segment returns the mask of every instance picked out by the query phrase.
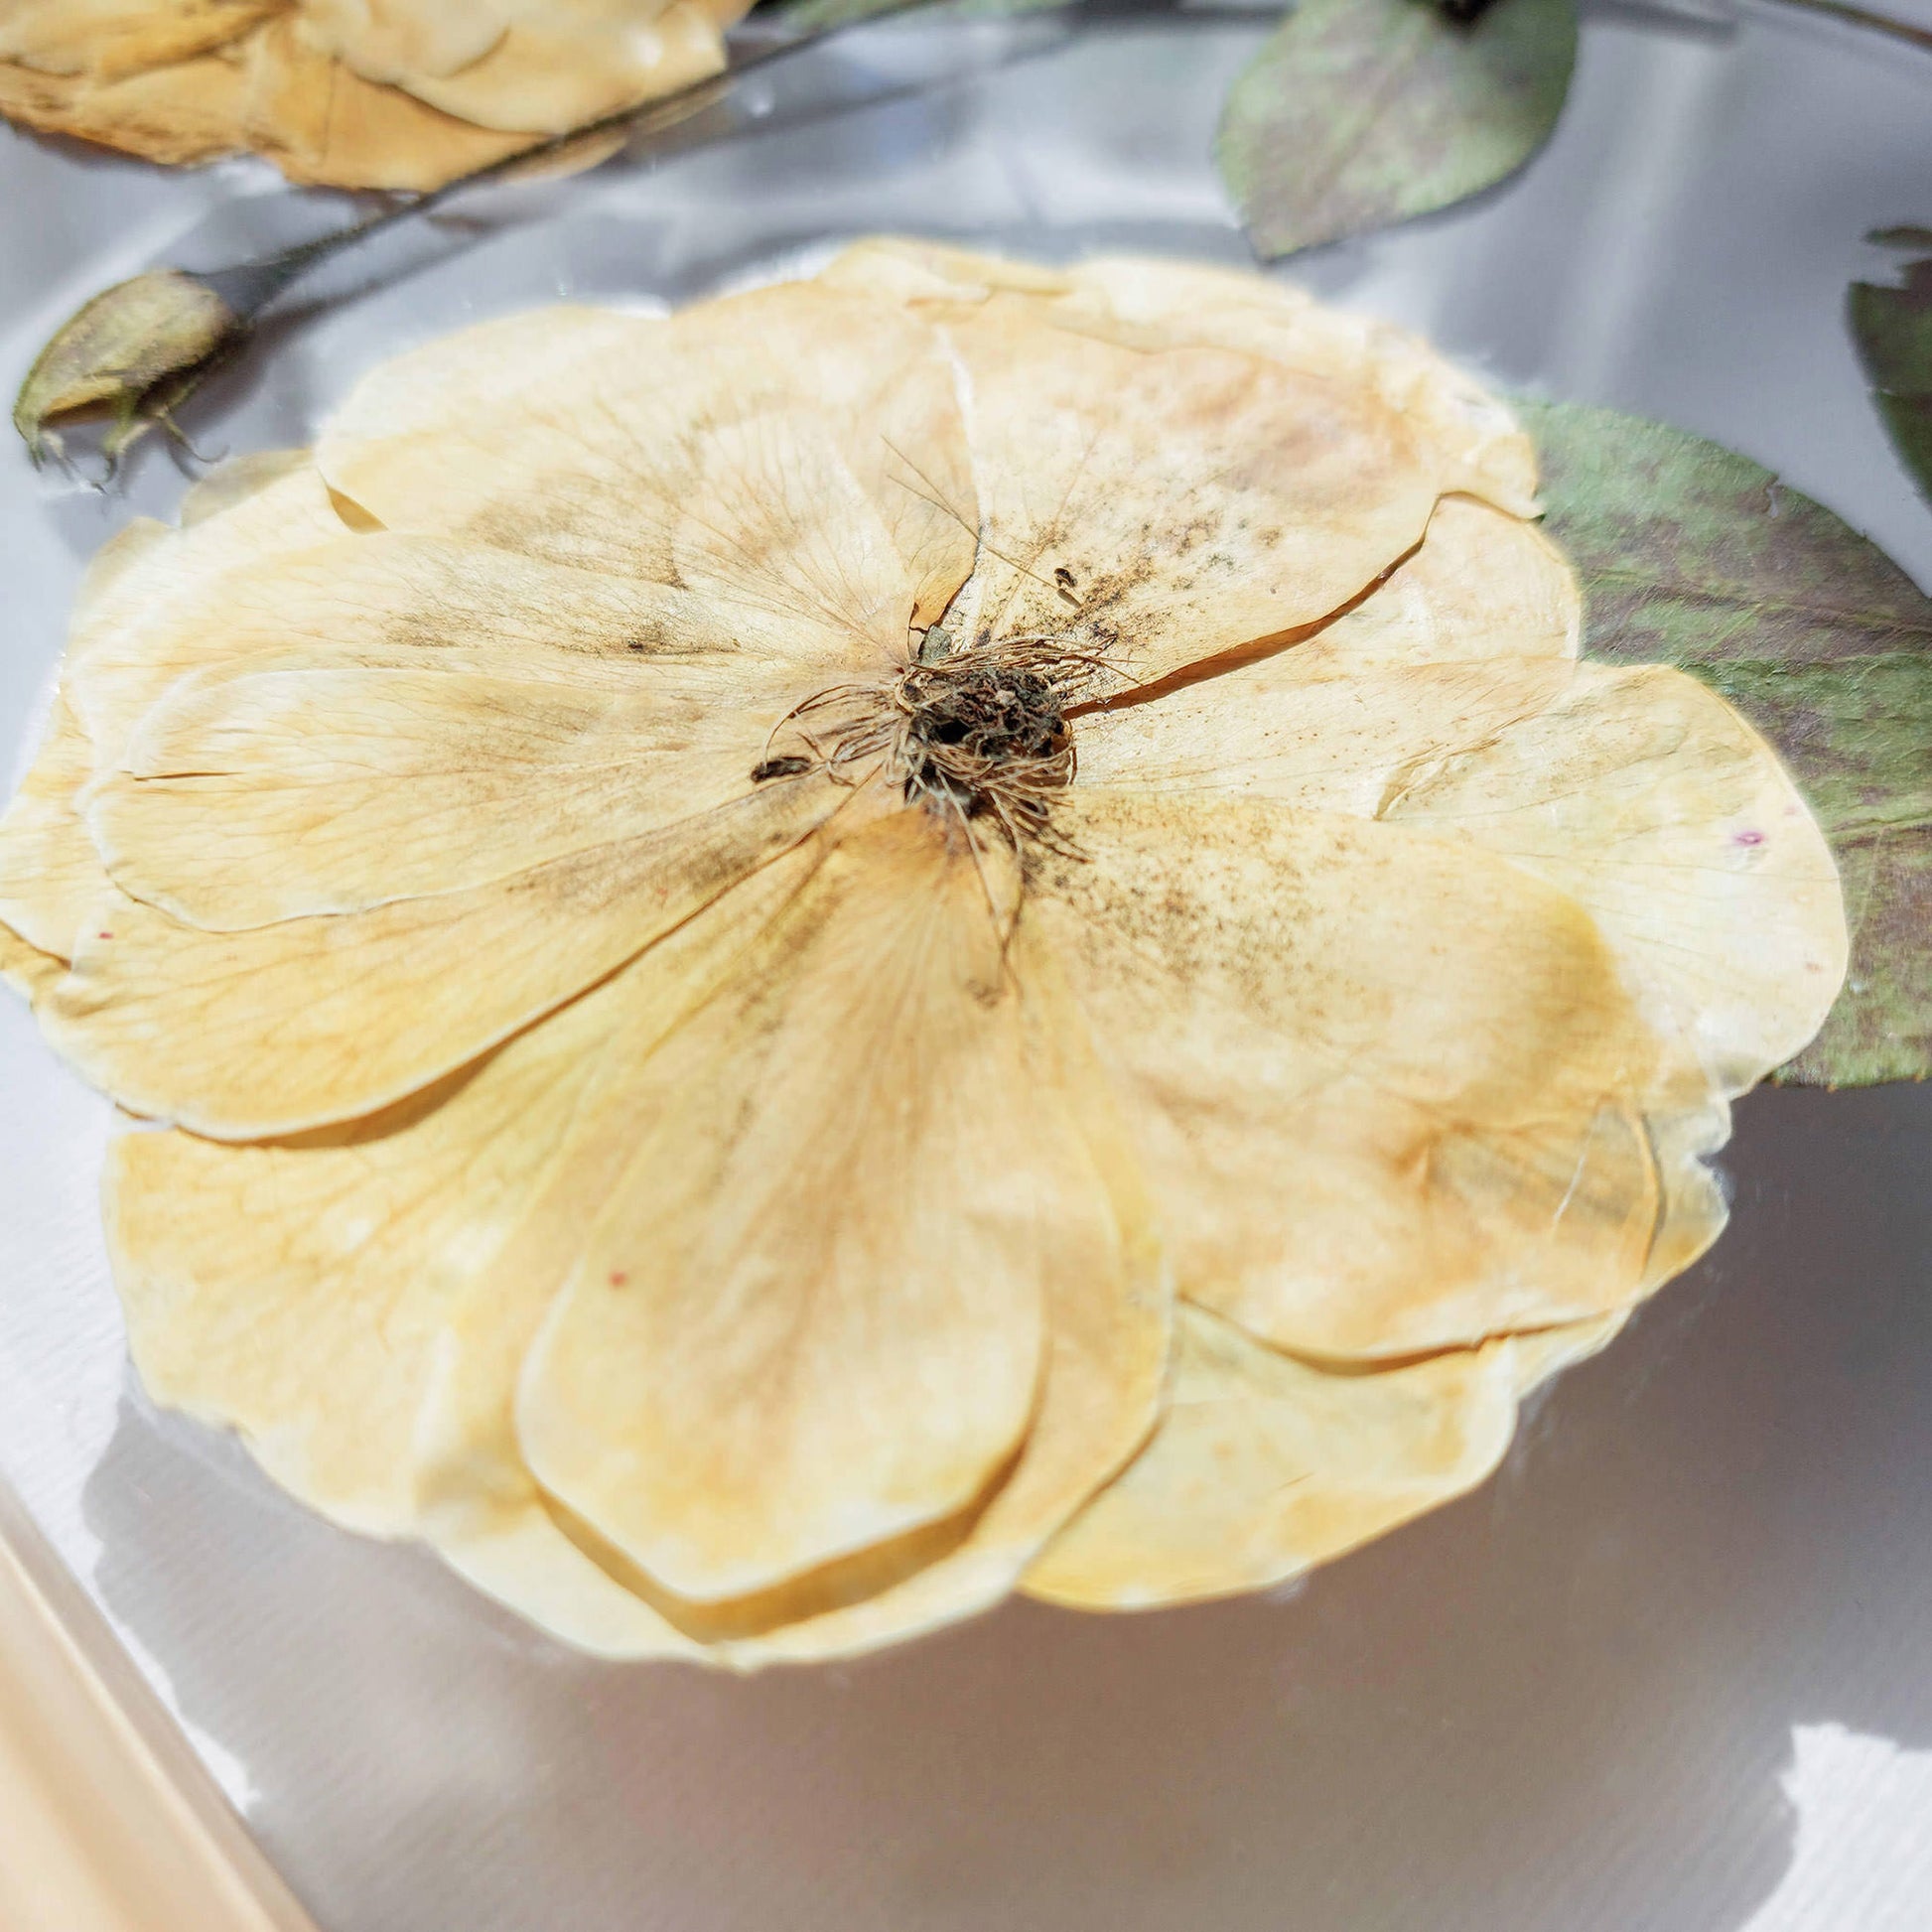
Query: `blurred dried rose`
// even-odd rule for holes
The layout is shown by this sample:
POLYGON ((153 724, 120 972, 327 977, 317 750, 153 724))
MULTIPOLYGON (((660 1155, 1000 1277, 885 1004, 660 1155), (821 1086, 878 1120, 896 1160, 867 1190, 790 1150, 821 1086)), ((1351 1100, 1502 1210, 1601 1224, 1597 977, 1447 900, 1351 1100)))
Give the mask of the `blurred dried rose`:
POLYGON ((248 150, 264 155, 296 182, 352 188, 428 190, 558 133, 668 93, 723 69, 722 30, 745 12, 750 0, 0 0, 0 113, 33 128, 84 138, 165 163, 190 165, 248 150))

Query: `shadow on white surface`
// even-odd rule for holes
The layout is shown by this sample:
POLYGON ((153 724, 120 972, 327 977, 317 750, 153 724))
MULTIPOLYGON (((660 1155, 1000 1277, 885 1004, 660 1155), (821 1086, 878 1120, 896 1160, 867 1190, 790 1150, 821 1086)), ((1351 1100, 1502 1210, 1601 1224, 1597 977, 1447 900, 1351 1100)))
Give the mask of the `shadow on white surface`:
POLYGON ((1300 1597, 1100 1620, 1025 1607, 840 1671, 729 1680, 681 1667, 598 1667, 523 1633, 413 1553, 359 1543, 304 1516, 213 1439, 129 1401, 84 1504, 102 1549, 96 1590, 171 1670, 181 1709, 250 1769, 259 1832, 331 1932, 523 1932, 523 1928, 937 1932, 1011 1926, 1069 1932, 1906 1932, 1924 1897, 1907 1889, 1932 1735, 1932 1485, 1924 1480, 1932 1350, 1931 1088, 1904 1095, 1767 1093, 1746 1102, 1729 1165, 1741 1177, 1734 1224, 1711 1262, 1669 1290, 1610 1353, 1561 1382, 1497 1480, 1471 1498, 1316 1576, 1300 1597), (1864 1916, 1829 1916, 1841 1894, 1864 1916))

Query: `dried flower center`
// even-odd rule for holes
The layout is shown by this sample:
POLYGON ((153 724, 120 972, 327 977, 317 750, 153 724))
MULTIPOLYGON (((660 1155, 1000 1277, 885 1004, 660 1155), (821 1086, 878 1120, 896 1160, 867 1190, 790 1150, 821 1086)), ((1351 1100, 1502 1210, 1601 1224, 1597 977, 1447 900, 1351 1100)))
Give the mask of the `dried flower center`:
POLYGON ((806 751, 766 758, 752 773, 759 781, 820 766, 849 783, 877 774, 901 788, 905 799, 962 822, 992 819, 1016 849, 1024 839, 1047 839, 1051 795, 1071 782, 1077 765, 1073 736, 1065 714, 1105 666, 1046 639, 1008 640, 953 652, 935 628, 914 661, 886 683, 835 685, 795 706, 772 734, 794 737, 806 751))

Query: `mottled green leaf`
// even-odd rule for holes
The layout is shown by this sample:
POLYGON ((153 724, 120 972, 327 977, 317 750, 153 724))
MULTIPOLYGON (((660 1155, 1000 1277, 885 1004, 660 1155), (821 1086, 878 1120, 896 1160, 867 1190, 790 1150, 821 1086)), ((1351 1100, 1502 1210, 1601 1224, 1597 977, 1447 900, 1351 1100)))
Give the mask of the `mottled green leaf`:
MULTIPOLYGON (((1932 500, 1932 256, 1906 263, 1901 286, 1855 282, 1849 293, 1849 318, 1875 400, 1896 450, 1911 472, 1921 493, 1932 500)), ((1914 226, 1875 231, 1867 239, 1883 245, 1921 249, 1932 248, 1932 231, 1914 226)))
POLYGON ((1497 0, 1469 22, 1451 19, 1436 0, 1304 0, 1238 77, 1226 103, 1217 139, 1217 161, 1260 254, 1271 258, 1449 206, 1513 174, 1541 147, 1555 125, 1569 86, 1578 41, 1574 0, 1497 0))
POLYGON ((1543 454, 1548 527, 1573 558, 1586 592, 1586 653, 1613 661, 1670 661, 1715 686, 1775 744, 1833 840, 1855 936, 1847 988, 1822 1034, 1778 1078, 1802 1084, 1860 1085, 1932 1073, 1932 602, 1877 548, 1825 509, 1744 458, 1683 431, 1602 409, 1528 403, 1522 413, 1543 454))

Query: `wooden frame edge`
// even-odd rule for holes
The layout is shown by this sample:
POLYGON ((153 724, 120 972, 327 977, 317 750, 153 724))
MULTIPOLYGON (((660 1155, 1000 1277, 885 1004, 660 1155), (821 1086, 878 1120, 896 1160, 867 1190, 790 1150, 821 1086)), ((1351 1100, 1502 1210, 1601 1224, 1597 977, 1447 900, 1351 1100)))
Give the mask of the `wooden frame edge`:
POLYGON ((0 1932, 318 1932, 312 1920, 282 1880, 92 1602, 67 1572, 12 1490, 0 1478, 0 1932))

